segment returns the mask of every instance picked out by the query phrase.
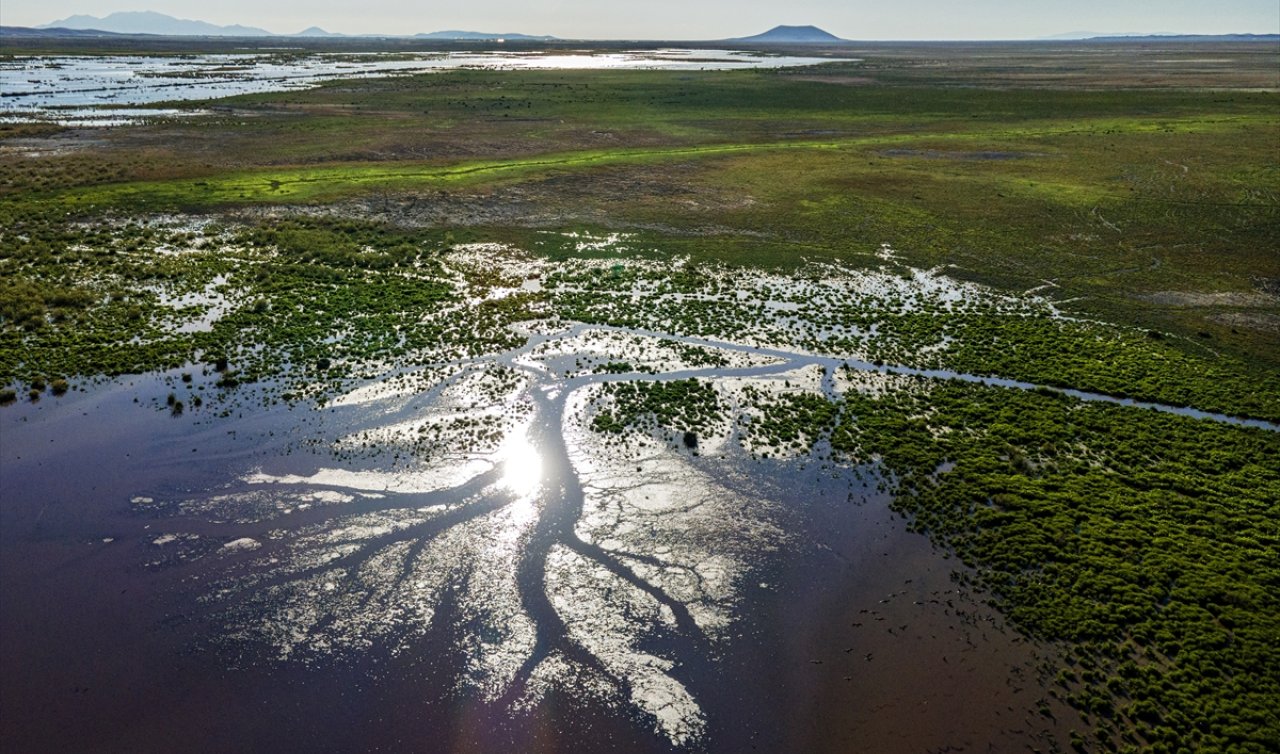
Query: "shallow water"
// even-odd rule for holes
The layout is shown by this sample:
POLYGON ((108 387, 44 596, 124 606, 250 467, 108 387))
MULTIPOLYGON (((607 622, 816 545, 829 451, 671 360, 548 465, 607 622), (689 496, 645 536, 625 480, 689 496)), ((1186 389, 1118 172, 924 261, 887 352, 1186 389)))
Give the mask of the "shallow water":
MULTIPOLYGON (((749 393, 880 391, 956 379, 1031 391, 1033 384, 814 355, 767 325, 743 339, 548 321, 515 325, 523 344, 509 351, 453 360, 408 359, 348 388, 323 407, 271 402, 269 384, 218 394, 217 375, 189 365, 193 383, 180 389, 210 400, 173 417, 163 401, 181 372, 120 380, 0 409, 0 649, 3 740, 24 751, 221 751, 268 747, 322 751, 437 749, 472 751, 902 751, 1061 748, 1074 714, 1048 699, 1040 668, 1055 650, 1029 644, 956 575, 968 573, 894 515, 878 467, 832 462, 827 447, 760 459, 735 417, 751 407, 749 393), (693 379, 706 382, 731 409, 699 431, 694 448, 660 428, 607 435, 589 427, 613 382, 693 379), (599 369, 624 359, 633 371, 618 375, 599 369)), ((762 275, 733 286, 798 313, 856 291, 890 308, 940 301, 957 306, 990 293, 937 275, 831 270, 819 280, 762 275)), ((216 315, 215 285, 161 298, 197 325, 216 315)), ((510 279, 476 300, 550 276, 539 259, 516 257, 510 279)), ((461 281, 466 264, 492 264, 502 246, 461 247, 447 262, 461 281)), ((1236 420, 1175 407, 1151 407, 1214 421, 1236 420)), ((1014 316, 1042 301, 1002 302, 1014 316)), ((1079 399, 1126 403, 1114 397, 1072 392, 1079 399)))
MULTIPOLYGON (((963 740, 1024 740, 1033 691, 1003 686, 1010 674, 1033 676, 1040 653, 1004 630, 998 616, 949 580, 952 566, 888 511, 873 469, 827 469, 805 460, 760 462, 707 434, 697 454, 645 437, 610 446, 586 427, 594 388, 620 375, 557 376, 548 366, 592 332, 582 326, 536 337, 521 349, 479 361, 424 393, 375 393, 323 412, 258 407, 248 394, 229 418, 198 410, 171 418, 160 402, 167 384, 156 377, 117 381, 86 394, 11 406, 3 412, 4 664, 21 670, 4 678, 5 739, 28 751, 221 751, 249 741, 316 750, 395 750, 443 731, 460 750, 741 751, 757 745, 776 751, 856 750, 872 741, 885 751, 939 747, 963 740), (507 418, 500 438, 463 442, 448 422, 496 408, 507 418), (318 437, 339 449, 377 429, 383 453, 344 460, 307 450, 318 437), (424 427, 439 440, 405 460, 394 450, 424 427)), ((730 382, 794 374, 799 363, 778 353, 763 363, 726 368, 676 368, 659 379, 699 376, 730 382)))
POLYGON ((39 120, 71 125, 98 126, 117 125, 154 118, 201 114, 200 110, 140 109, 132 106, 169 102, 208 100, 244 94, 305 89, 329 80, 409 75, 462 68, 504 70, 563 69, 725 70, 789 67, 829 62, 825 59, 749 54, 720 50, 665 50, 607 53, 548 54, 503 52, 463 52, 434 54, 286 55, 265 53, 192 55, 177 57, 131 56, 16 56, 0 63, 0 121, 39 120))

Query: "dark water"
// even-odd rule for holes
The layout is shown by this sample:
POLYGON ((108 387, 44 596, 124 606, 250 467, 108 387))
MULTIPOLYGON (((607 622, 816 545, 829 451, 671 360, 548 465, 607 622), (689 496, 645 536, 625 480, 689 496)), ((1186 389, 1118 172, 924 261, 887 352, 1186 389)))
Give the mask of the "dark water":
MULTIPOLYGON (((197 409, 172 418, 162 403, 169 387, 158 378, 138 378, 0 410, 0 594, 0 738, 9 752, 425 751, 430 752, 582 751, 658 752, 676 749, 649 716, 615 699, 593 697, 565 684, 550 689, 532 709, 512 709, 508 696, 488 701, 455 685, 467 662, 465 609, 446 594, 429 634, 394 653, 383 647, 303 661, 278 661, 257 649, 226 641, 217 615, 200 599, 229 567, 218 551, 172 557, 152 543, 169 525, 163 512, 142 513, 129 501, 142 491, 188 492, 218 489, 253 467, 305 475, 328 459, 283 450, 345 418, 342 413, 258 407, 248 398, 225 418, 197 409)), ((654 636, 646 645, 657 655, 679 657, 671 673, 697 698, 706 720, 706 734, 684 748, 713 751, 907 751, 1020 748, 1047 735, 1060 741, 1066 710, 1055 721, 1038 715, 1035 664, 1048 650, 1030 647, 974 594, 951 581, 956 567, 891 513, 870 469, 865 481, 800 461, 731 465, 700 460, 701 471, 744 497, 772 500, 776 525, 788 533, 783 547, 760 557, 744 581, 726 637, 714 642, 654 636)), ((521 566, 521 582, 539 595, 538 538, 535 526, 521 566)), ((546 605, 526 602, 548 640, 546 605)), ((549 532, 572 518, 547 515, 538 524, 549 532)), ((550 410, 546 433, 559 421, 550 410)))

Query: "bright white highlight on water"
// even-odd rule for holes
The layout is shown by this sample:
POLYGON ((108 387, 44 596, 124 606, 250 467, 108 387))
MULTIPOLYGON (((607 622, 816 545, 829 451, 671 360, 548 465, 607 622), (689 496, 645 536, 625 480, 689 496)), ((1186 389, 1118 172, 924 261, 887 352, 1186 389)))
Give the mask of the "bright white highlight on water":
POLYGON ((539 452, 530 441, 527 433, 516 432, 509 435, 497 455, 502 467, 502 476, 500 485, 521 499, 531 501, 539 490, 543 479, 543 460, 539 452))

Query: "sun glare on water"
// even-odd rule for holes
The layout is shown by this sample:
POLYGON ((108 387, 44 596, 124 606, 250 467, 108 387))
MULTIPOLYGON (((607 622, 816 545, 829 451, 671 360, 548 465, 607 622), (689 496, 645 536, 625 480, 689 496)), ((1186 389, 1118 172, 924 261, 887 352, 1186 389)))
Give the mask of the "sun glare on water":
POLYGON ((541 486, 543 474, 543 463, 541 455, 530 441, 527 433, 512 433, 499 451, 499 461, 502 466, 502 477, 499 484, 522 500, 532 500, 541 486))

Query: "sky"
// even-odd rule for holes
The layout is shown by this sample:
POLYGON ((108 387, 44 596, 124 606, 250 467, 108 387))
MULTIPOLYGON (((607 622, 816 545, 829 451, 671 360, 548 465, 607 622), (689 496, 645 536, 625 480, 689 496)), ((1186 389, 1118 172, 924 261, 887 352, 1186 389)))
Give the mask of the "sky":
POLYGON ((547 34, 570 39, 716 39, 756 34, 779 24, 815 25, 843 38, 863 40, 975 39, 1031 39, 1078 31, 1109 33, 1280 33, 1280 2, 1273 0, 943 0, 723 0, 457 0, 361 0, 339 4, 304 0, 124 0, 37 0, 1 0, 0 25, 37 26, 75 14, 103 16, 115 11, 147 10, 224 25, 236 23, 260 27, 276 33, 293 33, 315 24, 333 32, 403 34, 455 29, 508 33, 547 34))

